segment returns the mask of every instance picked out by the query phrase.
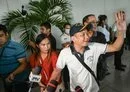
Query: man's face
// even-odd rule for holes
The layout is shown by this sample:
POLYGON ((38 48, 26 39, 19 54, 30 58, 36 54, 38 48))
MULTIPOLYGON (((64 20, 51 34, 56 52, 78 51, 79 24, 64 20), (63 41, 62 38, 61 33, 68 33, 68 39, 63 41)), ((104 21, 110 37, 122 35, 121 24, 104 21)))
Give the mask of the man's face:
POLYGON ((66 25, 65 28, 66 29, 70 29, 72 27, 70 25, 66 25))
POLYGON ((70 25, 66 25, 64 29, 65 29, 65 33, 69 34, 69 33, 71 26, 70 25))
POLYGON ((90 16, 89 15, 88 20, 85 20, 87 21, 83 24, 87 25, 88 23, 92 23, 93 25, 93 31, 97 31, 97 21, 95 16, 90 16))
POLYGON ((49 35, 50 33, 50 29, 46 29, 46 27, 42 26, 40 28, 41 33, 45 33, 43 34, 49 35))
POLYGON ((87 46, 90 38, 90 34, 85 28, 84 30, 75 34, 74 33, 73 40, 74 44, 75 44, 82 47, 87 46))
POLYGON ((1 47, 6 43, 8 38, 8 34, 5 34, 1 29, 0 31, 0 47, 1 47))

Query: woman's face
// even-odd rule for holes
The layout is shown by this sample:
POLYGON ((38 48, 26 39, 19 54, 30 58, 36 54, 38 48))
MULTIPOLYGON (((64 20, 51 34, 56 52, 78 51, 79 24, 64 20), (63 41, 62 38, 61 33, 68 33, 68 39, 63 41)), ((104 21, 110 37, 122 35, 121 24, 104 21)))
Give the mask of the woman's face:
POLYGON ((48 53, 51 47, 51 46, 50 42, 48 38, 46 38, 42 40, 38 46, 38 48, 39 48, 41 53, 46 53, 44 54, 48 53))

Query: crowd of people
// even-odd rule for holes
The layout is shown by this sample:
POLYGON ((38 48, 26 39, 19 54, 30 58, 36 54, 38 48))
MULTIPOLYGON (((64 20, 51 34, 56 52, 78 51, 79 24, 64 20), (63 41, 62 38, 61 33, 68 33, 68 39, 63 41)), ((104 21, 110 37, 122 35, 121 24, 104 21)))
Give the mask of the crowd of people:
POLYGON ((6 92, 28 92, 29 88, 28 83, 20 81, 27 81, 29 77, 30 72, 34 70, 37 66, 41 67, 40 76, 41 76, 41 80, 38 84, 40 88, 40 92, 55 92, 59 84, 63 83, 65 90, 73 92, 98 92, 100 87, 99 86, 99 80, 97 77, 97 70, 98 62, 103 61, 106 68, 106 75, 110 74, 107 68, 107 64, 105 60, 107 57, 107 53, 111 52, 115 53, 115 70, 125 71, 124 67, 127 67, 121 61, 121 57, 123 53, 124 40, 124 36, 127 28, 127 37, 130 32, 126 26, 126 17, 124 11, 120 11, 115 14, 115 21, 114 28, 117 31, 112 32, 109 30, 113 28, 110 28, 107 23, 107 15, 99 15, 97 20, 94 14, 87 15, 83 18, 82 23, 77 23, 73 25, 69 23, 64 24, 63 34, 60 36, 62 45, 62 50, 57 52, 56 45, 56 41, 55 37, 51 33, 51 23, 45 22, 40 25, 40 29, 41 33, 37 36, 35 42, 28 41, 28 45, 32 46, 36 51, 30 55, 28 61, 27 58, 26 52, 21 44, 13 41, 9 38, 8 31, 4 25, 0 24, 0 77, 3 81, 6 92), (111 37, 116 32, 116 35, 113 41, 111 37))

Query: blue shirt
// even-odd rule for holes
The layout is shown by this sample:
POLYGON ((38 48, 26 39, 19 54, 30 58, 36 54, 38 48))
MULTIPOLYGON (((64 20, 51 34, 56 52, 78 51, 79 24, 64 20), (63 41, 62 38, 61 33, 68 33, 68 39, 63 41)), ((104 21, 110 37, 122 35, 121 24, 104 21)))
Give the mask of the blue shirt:
MULTIPOLYGON (((0 61, 0 75, 7 76, 12 72, 19 67, 20 63, 19 63, 18 59, 22 58, 26 58, 26 54, 25 50, 22 46, 22 45, 16 42, 10 40, 1 48, 0 49, 0 56, 1 54, 0 61)), ((20 75, 21 77, 21 74, 20 75)))

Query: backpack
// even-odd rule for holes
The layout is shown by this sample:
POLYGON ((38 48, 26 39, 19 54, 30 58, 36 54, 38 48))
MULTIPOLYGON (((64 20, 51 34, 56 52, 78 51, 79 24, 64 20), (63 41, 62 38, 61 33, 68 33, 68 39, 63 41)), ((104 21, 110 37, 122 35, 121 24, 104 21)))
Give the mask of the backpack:
POLYGON ((105 78, 107 70, 107 65, 105 59, 105 55, 104 54, 100 55, 100 56, 98 60, 97 67, 97 78, 100 82, 101 81, 105 78))

